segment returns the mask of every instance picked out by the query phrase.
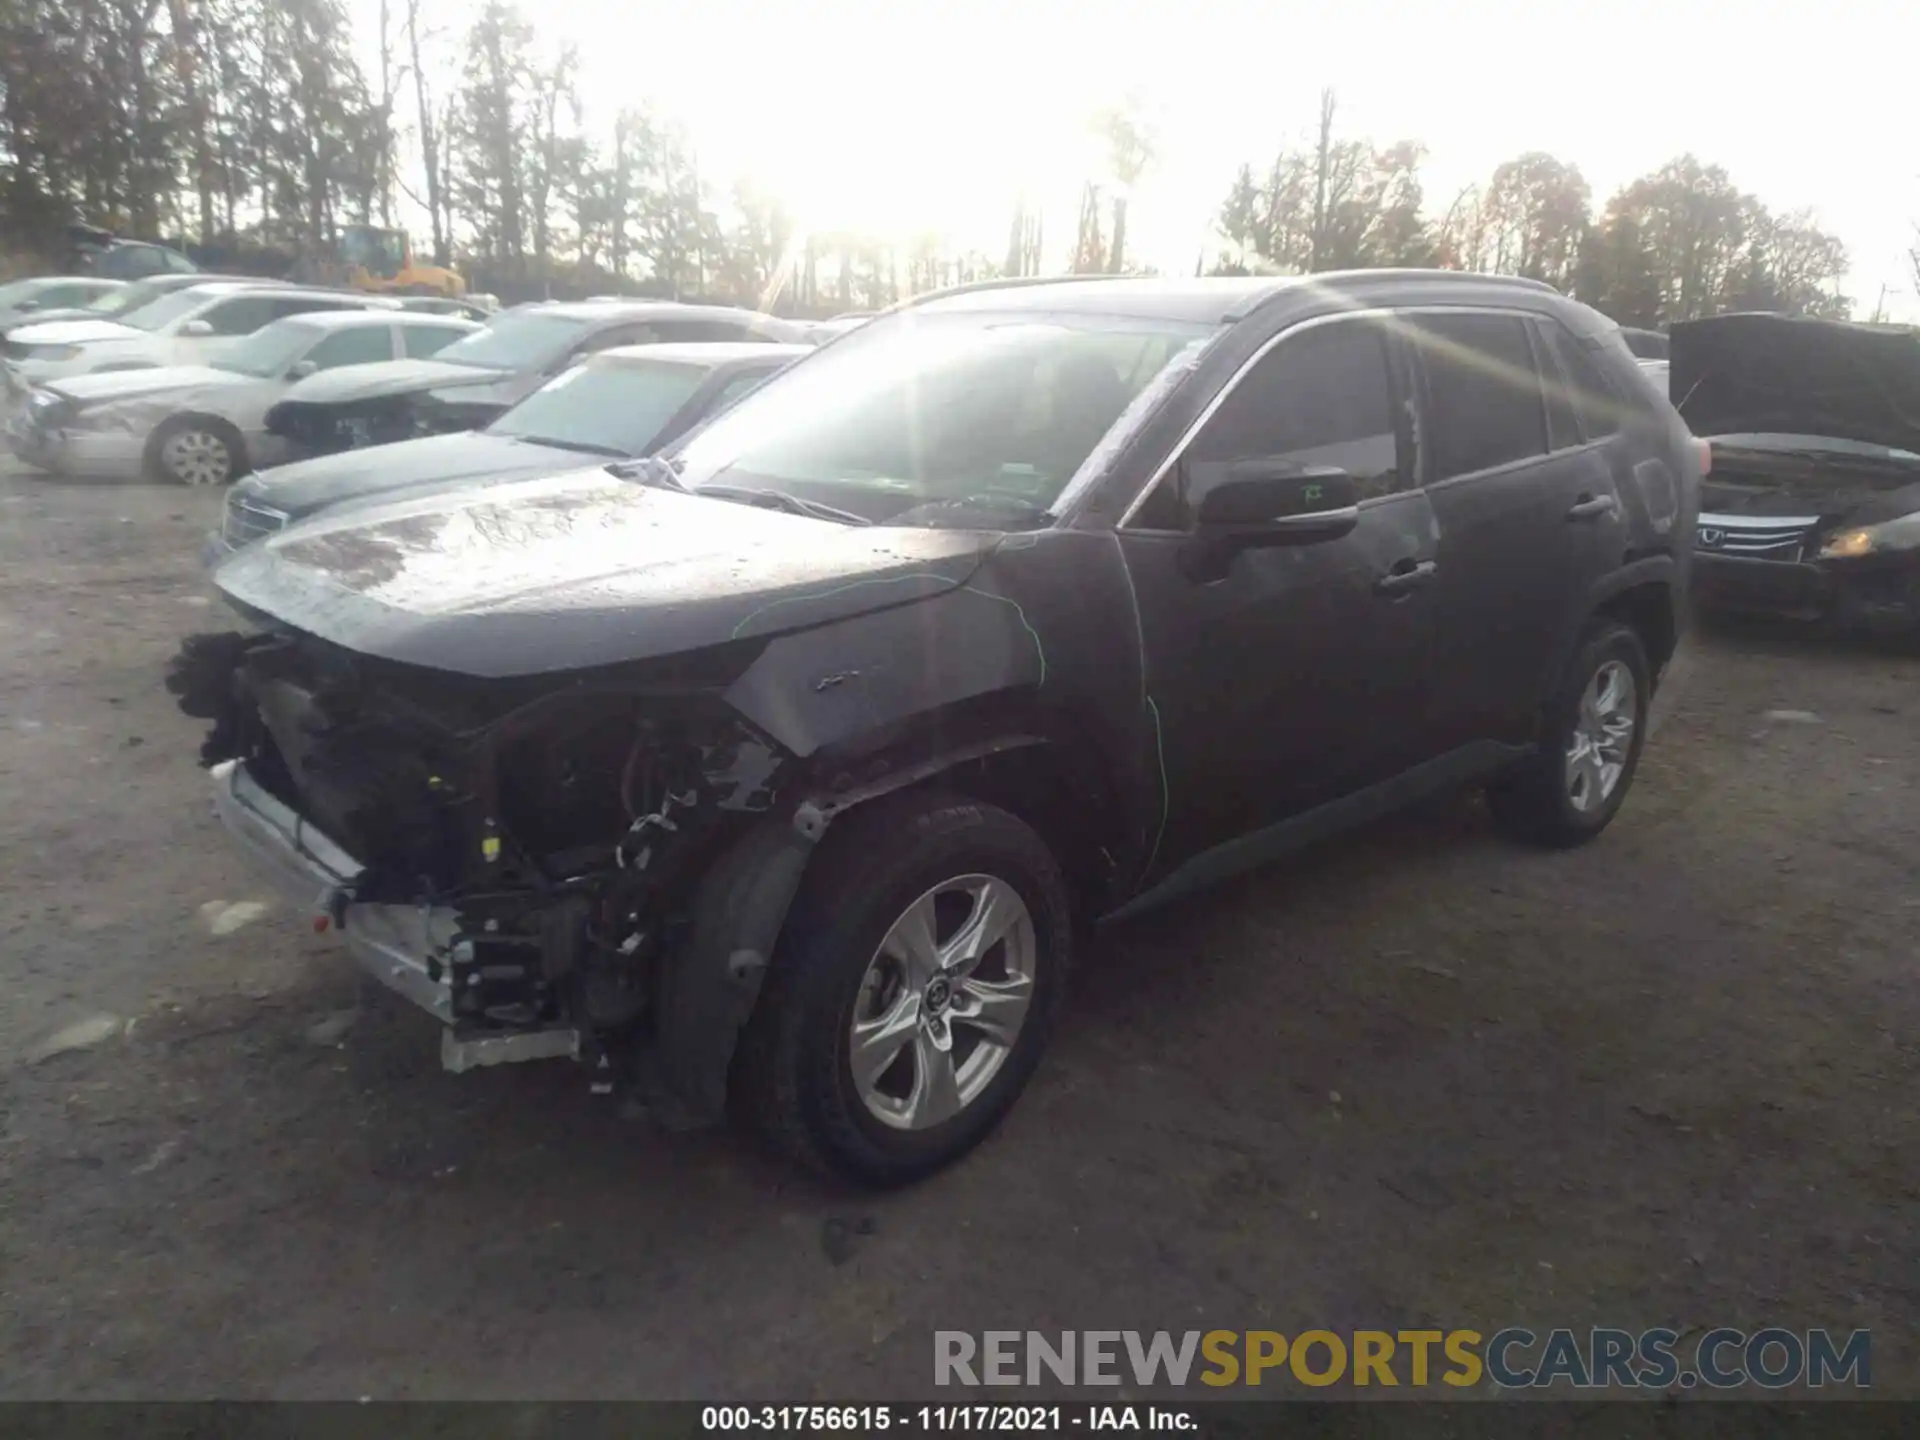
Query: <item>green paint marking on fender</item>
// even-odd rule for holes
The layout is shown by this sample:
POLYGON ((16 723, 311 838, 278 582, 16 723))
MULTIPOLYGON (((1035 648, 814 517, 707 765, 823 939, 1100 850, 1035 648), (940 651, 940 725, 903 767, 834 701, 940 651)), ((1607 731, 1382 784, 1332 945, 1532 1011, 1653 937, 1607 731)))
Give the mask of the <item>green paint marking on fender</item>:
MULTIPOLYGON (((950 577, 930 572, 917 572, 898 576, 872 578, 852 582, 822 591, 777 599, 751 612, 735 625, 729 638, 737 639, 760 617, 781 606, 820 600, 867 586, 895 584, 911 581, 930 580, 951 584, 950 577)), ((1034 644, 1039 667, 1038 685, 1045 686, 1047 663, 1041 638, 1026 616, 1022 607, 1012 598, 973 588, 962 584, 953 593, 970 594, 1010 606, 1034 644)))
POLYGON ((1159 851, 1170 812, 1170 789, 1165 762, 1161 719, 1157 705, 1149 694, 1145 701, 1153 719, 1156 754, 1161 785, 1162 811, 1159 824, 1146 866, 1142 873, 1142 879, 1151 874, 1159 851))
POLYGON ((965 592, 1001 602, 1011 607, 1022 625, 1034 642, 1039 668, 1039 677, 1036 686, 1044 686, 1047 672, 1047 663, 1040 636, 1028 620, 1018 602, 1008 597, 969 588, 965 592))
POLYGON ((753 622, 763 615, 782 606, 823 599, 868 586, 896 584, 912 581, 931 580, 951 584, 951 577, 930 572, 864 579, 837 586, 823 591, 777 599, 751 612, 735 626, 729 638, 738 639, 753 622))

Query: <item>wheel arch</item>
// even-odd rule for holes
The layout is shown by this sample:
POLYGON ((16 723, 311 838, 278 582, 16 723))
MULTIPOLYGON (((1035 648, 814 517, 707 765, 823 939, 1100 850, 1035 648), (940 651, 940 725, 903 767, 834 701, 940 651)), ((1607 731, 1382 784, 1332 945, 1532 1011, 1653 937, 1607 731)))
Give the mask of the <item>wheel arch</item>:
POLYGON ((963 796, 1005 809, 1035 830, 1059 861, 1077 903, 1088 905, 1110 878, 1113 860, 1108 828, 1118 815, 1117 799, 1089 765, 1073 759, 1087 750, 1065 737, 1006 727, 961 743, 927 744, 937 730, 923 729, 863 758, 857 779, 850 768, 815 767, 795 802, 744 831, 703 875, 691 900, 689 938, 661 966, 650 1098, 664 1121, 678 1129, 716 1123, 726 1111, 740 1039, 758 1004, 765 975, 817 846, 837 820, 876 801, 922 789, 963 796))
POLYGON ((1636 633, 1647 655, 1650 672, 1656 684, 1677 649, 1680 633, 1680 609, 1675 592, 1673 563, 1666 557, 1660 557, 1621 569, 1594 597, 1591 614, 1615 619, 1636 633))

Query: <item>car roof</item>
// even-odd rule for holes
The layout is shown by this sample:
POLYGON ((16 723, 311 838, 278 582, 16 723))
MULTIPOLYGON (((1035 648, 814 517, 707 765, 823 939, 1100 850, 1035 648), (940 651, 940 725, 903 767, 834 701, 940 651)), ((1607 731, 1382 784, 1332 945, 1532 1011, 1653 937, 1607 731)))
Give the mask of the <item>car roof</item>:
POLYGON ((211 284, 222 284, 249 287, 278 285, 283 282, 261 280, 244 276, 202 272, 169 272, 146 277, 127 283, 138 284, 168 290, 186 289, 211 284))
POLYGON ((544 301, 514 308, 605 325, 641 319, 714 319, 718 318, 770 320, 775 318, 756 312, 730 307, 667 301, 605 299, 575 302, 544 301))
POLYGON ((122 287, 130 283, 122 279, 88 274, 56 274, 40 276, 26 277, 21 281, 5 283, 20 283, 30 286, 43 288, 56 285, 82 283, 103 285, 109 287, 122 287))
POLYGON ((377 324, 415 326, 444 326, 450 324, 474 331, 483 327, 458 317, 396 309, 372 308, 344 308, 333 310, 310 311, 286 317, 287 321, 325 329, 346 329, 377 324))
POLYGON ((1105 276, 1047 278, 1031 281, 993 281, 931 293, 896 307, 945 312, 979 311, 1076 313, 1221 324, 1239 320, 1266 302, 1288 294, 1377 292, 1399 283, 1458 288, 1461 303, 1469 303, 1477 290, 1482 298, 1559 295, 1542 281, 1435 270, 1364 270, 1290 276, 1168 278, 1105 276))
POLYGON ((263 295, 269 298, 308 298, 321 295, 353 302, 347 309, 373 311, 388 315, 405 313, 395 298, 320 286, 292 284, 286 282, 216 281, 197 287, 187 287, 198 290, 203 298, 211 300, 236 294, 263 295))
POLYGON ((672 342, 628 345, 610 348, 591 357, 589 364, 609 360, 619 363, 648 360, 700 364, 712 368, 750 360, 790 358, 809 353, 816 347, 802 344, 743 342, 672 342))

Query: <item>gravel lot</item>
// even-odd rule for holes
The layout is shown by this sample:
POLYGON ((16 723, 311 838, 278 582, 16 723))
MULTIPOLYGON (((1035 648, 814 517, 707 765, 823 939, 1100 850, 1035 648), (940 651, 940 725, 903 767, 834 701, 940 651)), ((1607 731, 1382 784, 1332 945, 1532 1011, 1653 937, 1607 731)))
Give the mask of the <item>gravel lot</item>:
POLYGON ((219 496, 154 488, 67 485, 0 473, 0 1304, 0 1397, 907 1397, 930 1392, 934 1328, 1256 1328, 1551 1325, 1872 1327, 1877 1393, 1920 1395, 1920 805, 1920 658, 1755 632, 1694 634, 1625 813, 1596 847, 1552 856, 1504 845, 1469 798, 1438 805, 1109 935, 1085 961, 1060 1043, 1008 1125, 967 1164, 911 1192, 873 1199, 794 1176, 733 1135, 669 1139, 602 1099, 567 1065, 443 1076, 429 1021, 361 992, 348 962, 269 895, 210 819, 194 757, 200 727, 177 714, 158 682, 180 634, 218 625, 194 556, 219 496), (114 1032, 83 1050, 39 1059, 50 1034, 100 1016, 114 1032))

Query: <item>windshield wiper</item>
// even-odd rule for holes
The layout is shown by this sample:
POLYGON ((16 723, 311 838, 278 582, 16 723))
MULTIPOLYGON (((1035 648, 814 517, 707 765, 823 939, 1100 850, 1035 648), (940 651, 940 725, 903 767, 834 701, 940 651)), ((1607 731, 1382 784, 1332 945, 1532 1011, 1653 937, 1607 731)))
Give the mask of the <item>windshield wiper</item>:
POLYGON ((678 467, 664 456, 651 455, 607 465, 605 469, 616 478, 636 480, 652 487, 687 492, 687 488, 679 478, 678 467))
POLYGON ((526 443, 591 454, 611 456, 620 459, 630 458, 630 452, 620 448, 587 441, 536 435, 513 434, 508 437, 526 443))
POLYGON ((870 526, 872 521, 855 513, 779 490, 740 486, 705 484, 692 493, 770 508, 782 509, 794 514, 855 526, 870 526))

